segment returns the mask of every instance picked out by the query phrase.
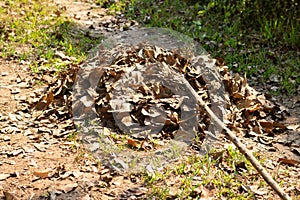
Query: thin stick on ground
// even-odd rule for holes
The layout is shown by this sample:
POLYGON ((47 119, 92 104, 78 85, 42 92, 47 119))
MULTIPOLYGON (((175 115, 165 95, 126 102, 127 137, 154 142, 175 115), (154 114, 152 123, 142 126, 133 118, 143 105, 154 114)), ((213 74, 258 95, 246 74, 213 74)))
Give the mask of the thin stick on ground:
POLYGON ((239 150, 251 163, 253 166, 263 178, 272 188, 282 199, 287 200, 292 200, 287 193, 285 193, 281 187, 278 184, 264 168, 248 149, 247 149, 245 145, 239 141, 239 140, 230 129, 226 127, 226 126, 212 111, 203 100, 195 91, 185 79, 182 80, 184 81, 186 86, 189 87, 194 96, 198 101, 205 109, 217 124, 223 128, 227 133, 226 133, 229 138, 239 150))
POLYGON ((226 133, 228 137, 245 157, 250 161, 253 166, 263 178, 273 189, 282 199, 287 200, 292 200, 287 193, 284 192, 284 191, 278 184, 264 168, 259 162, 253 155, 246 147, 243 143, 240 142, 240 141, 229 128, 227 128, 223 122, 217 118, 217 117, 205 103, 198 95, 198 101, 203 105, 206 110, 210 115, 227 133, 226 133))

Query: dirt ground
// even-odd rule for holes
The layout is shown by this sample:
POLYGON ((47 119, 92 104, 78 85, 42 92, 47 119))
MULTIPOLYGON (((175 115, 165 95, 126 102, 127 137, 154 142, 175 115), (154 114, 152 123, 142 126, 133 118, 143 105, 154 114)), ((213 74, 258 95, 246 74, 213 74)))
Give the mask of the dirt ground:
MULTIPOLYGON (((71 120, 62 121, 52 121, 48 119, 39 119, 27 112, 23 102, 36 98, 35 92, 44 88, 34 83, 27 63, 21 64, 17 61, 0 59, 0 199, 80 199, 84 200, 93 199, 137 199, 144 198, 148 190, 140 180, 140 176, 118 174, 98 164, 84 148, 81 144, 75 143, 67 139, 67 135, 75 130, 71 120)), ((286 170, 289 176, 279 178, 285 182, 294 184, 285 189, 289 191, 300 191, 300 185, 298 181, 300 177, 300 98, 277 96, 274 101, 278 102, 285 106, 289 111, 284 122, 289 129, 273 138, 275 142, 270 146, 266 140, 264 144, 256 140, 245 139, 249 145, 258 150, 272 161, 277 162, 279 158, 286 158, 285 162, 297 162, 290 165, 275 166, 270 162, 269 170, 273 172, 286 170)), ((130 26, 138 26, 133 22, 122 20, 122 16, 116 17, 109 16, 106 10, 93 5, 86 3, 63 0, 54 2, 60 7, 66 9, 66 13, 78 23, 83 31, 89 31, 90 24, 99 24, 110 23, 112 26, 97 26, 89 33, 95 35, 99 34, 108 36, 116 32, 123 30, 121 24, 129 23, 130 26)))

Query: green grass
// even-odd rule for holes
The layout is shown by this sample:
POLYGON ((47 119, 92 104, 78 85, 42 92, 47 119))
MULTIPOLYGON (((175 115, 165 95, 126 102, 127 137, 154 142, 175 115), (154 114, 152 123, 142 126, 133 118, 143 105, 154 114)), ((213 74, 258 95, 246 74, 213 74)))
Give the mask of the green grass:
POLYGON ((69 67, 70 64, 63 62, 62 58, 56 54, 62 51, 64 55, 72 59, 72 64, 78 63, 85 59, 88 51, 95 45, 99 43, 99 39, 90 38, 79 31, 79 25, 67 18, 62 16, 59 8, 52 5, 47 0, 41 1, 18 0, 14 1, 5 0, 0 8, 0 31, 1 35, 0 40, 0 47, 1 51, 0 56, 5 59, 11 59, 29 62, 32 70, 37 73, 42 72, 48 68, 53 67, 59 70, 69 67))
MULTIPOLYGON (((246 73, 249 79, 256 77, 258 81, 262 83, 270 80, 271 76, 278 75, 278 82, 272 83, 280 88, 272 93, 278 94, 287 94, 291 95, 299 93, 300 75, 300 58, 299 54, 300 48, 300 5, 292 1, 279 3, 279 1, 253 1, 251 5, 245 1, 238 1, 234 4, 227 0, 206 1, 178 0, 161 0, 157 1, 147 0, 122 0, 117 3, 107 0, 105 5, 112 10, 121 10, 126 13, 127 17, 136 20, 145 26, 154 27, 167 27, 185 34, 200 42, 207 51, 215 57, 219 57, 224 59, 232 71, 242 73, 246 73)), ((97 2, 101 5, 101 0, 97 2)))
POLYGON ((254 169, 248 161, 236 150, 229 146, 228 151, 221 153, 218 157, 214 156, 221 152, 213 150, 210 156, 207 155, 203 157, 195 155, 188 156, 179 162, 167 168, 162 172, 157 172, 153 174, 147 174, 143 177, 145 182, 150 189, 149 197, 156 199, 200 199, 202 193, 196 192, 197 189, 209 191, 211 196, 218 198, 243 199, 249 199, 253 198, 253 194, 250 192, 241 191, 242 186, 243 186, 259 182, 257 178, 253 180, 246 177, 251 177, 254 172, 254 169), (243 171, 236 166, 242 166, 243 163, 246 169, 243 171))

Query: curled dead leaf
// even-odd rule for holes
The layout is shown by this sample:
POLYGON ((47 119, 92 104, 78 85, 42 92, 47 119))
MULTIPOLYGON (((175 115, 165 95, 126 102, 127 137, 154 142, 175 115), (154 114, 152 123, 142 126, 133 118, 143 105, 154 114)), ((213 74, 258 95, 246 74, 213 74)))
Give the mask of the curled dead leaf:
POLYGON ((284 158, 280 158, 279 157, 278 162, 293 166, 297 164, 299 162, 293 159, 284 158))
POLYGON ((53 175, 53 170, 49 169, 51 170, 39 171, 34 171, 33 174, 34 175, 40 178, 47 178, 51 177, 52 173, 53 175))

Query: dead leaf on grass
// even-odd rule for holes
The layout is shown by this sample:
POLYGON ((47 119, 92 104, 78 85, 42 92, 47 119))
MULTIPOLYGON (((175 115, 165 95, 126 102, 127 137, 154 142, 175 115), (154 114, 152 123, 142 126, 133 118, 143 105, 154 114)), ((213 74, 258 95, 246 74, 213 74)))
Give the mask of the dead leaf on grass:
POLYGON ((250 190, 254 193, 258 195, 264 195, 268 193, 269 191, 264 188, 259 188, 259 186, 250 186, 250 190))
POLYGON ((176 187, 170 187, 169 190, 169 194, 171 197, 175 197, 181 193, 181 190, 176 187))
POLYGON ((212 200, 214 196, 215 192, 215 186, 213 184, 209 184, 205 186, 201 185, 200 188, 201 192, 201 196, 200 199, 203 200, 212 200))
POLYGON ((137 149, 141 148, 141 142, 140 142, 136 140, 131 139, 127 139, 127 142, 129 146, 135 148, 139 148, 137 149))

